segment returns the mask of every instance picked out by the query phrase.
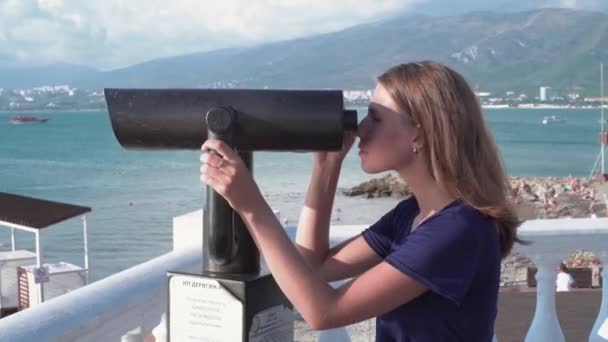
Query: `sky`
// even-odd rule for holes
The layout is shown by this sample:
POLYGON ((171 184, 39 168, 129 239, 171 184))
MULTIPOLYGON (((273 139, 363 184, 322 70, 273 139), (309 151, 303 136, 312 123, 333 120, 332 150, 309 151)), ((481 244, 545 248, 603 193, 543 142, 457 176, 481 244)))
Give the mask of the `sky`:
MULTIPOLYGON (((335 31, 359 24, 379 20, 388 16, 422 8, 430 12, 442 10, 433 4, 443 0, 212 0, 0 0, 0 65, 23 64, 67 63, 88 65, 104 70, 119 68, 154 59, 190 53, 245 46, 335 31)), ((537 0, 541 6, 577 8, 608 0, 537 0)), ((460 9, 475 9, 476 3, 489 4, 493 0, 458 0, 460 9)))

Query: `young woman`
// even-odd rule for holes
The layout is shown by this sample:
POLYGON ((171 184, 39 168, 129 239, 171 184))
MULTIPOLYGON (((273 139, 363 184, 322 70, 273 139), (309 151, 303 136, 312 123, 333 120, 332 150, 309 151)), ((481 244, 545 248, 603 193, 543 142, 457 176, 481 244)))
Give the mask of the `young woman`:
POLYGON ((327 329, 346 325, 376 317, 376 340, 381 341, 492 341, 496 315, 501 258, 507 255, 516 239, 518 220, 507 199, 508 182, 494 141, 486 125, 476 97, 461 75, 437 62, 422 62, 395 66, 380 76, 367 115, 358 128, 360 165, 366 173, 375 173, 390 170, 397 171, 413 191, 413 196, 403 201, 360 235, 330 249, 328 241, 330 216, 342 161, 354 141, 354 136, 346 136, 343 151, 315 154, 313 171, 304 207, 299 221, 295 246, 289 239, 237 154, 220 141, 208 140, 202 146, 203 150, 216 149, 223 157, 202 153, 201 180, 219 192, 242 217, 281 289, 313 329, 327 329), (354 278, 335 290, 326 281, 354 278))

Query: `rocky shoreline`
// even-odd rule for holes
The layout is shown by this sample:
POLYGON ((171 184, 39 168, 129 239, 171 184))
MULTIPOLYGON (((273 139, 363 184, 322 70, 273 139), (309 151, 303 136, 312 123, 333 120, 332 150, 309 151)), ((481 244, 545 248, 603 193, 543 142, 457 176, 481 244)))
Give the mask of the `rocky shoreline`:
MULTIPOLYGON (((569 217, 573 218, 596 217, 608 217, 608 181, 605 177, 593 178, 569 177, 509 177, 510 190, 509 196, 522 222, 529 219, 569 217)), ((406 198, 412 194, 406 183, 399 176, 388 174, 382 177, 372 179, 350 188, 341 190, 345 196, 362 196, 368 198, 393 197, 398 198, 406 198)), ((524 256, 513 254, 502 261, 501 286, 521 285, 526 283, 527 268, 534 265, 530 259, 524 256)), ((585 255, 587 259, 595 257, 588 252, 572 251, 569 256, 565 256, 565 262, 575 267, 580 267, 578 260, 568 260, 574 255, 585 255)))
MULTIPOLYGON (((549 218, 570 217, 574 218, 587 217, 608 217, 607 209, 608 181, 603 179, 571 177, 509 177, 510 198, 522 220, 537 218, 549 218)), ((389 197, 404 198, 410 196, 411 192, 407 184, 398 176, 392 174, 388 174, 382 177, 369 180, 353 187, 341 190, 345 196, 363 196, 369 198, 389 197)))

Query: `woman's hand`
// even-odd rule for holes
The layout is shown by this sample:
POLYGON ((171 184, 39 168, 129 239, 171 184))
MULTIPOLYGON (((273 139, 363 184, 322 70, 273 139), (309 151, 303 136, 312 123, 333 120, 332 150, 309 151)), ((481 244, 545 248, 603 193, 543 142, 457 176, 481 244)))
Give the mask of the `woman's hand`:
POLYGON ((209 186, 226 199, 230 206, 240 214, 244 211, 251 210, 257 205, 263 202, 263 198, 251 174, 240 157, 236 152, 223 142, 219 140, 209 139, 202 146, 200 174, 200 180, 209 186), (208 150, 216 150, 218 154, 208 152, 208 150))
POLYGON ((340 151, 332 152, 317 152, 313 153, 315 165, 320 166, 326 163, 336 163, 341 164, 347 154, 351 148, 353 144, 356 137, 356 132, 347 131, 344 135, 342 146, 342 148, 340 151))

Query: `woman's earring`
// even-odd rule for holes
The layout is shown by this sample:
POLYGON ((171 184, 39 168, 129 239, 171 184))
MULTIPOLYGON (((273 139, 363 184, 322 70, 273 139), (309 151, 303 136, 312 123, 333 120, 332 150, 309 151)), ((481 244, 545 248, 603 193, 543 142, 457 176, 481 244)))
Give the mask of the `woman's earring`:
POLYGON ((418 153, 418 149, 416 147, 412 147, 414 148, 412 149, 415 154, 418 153))

